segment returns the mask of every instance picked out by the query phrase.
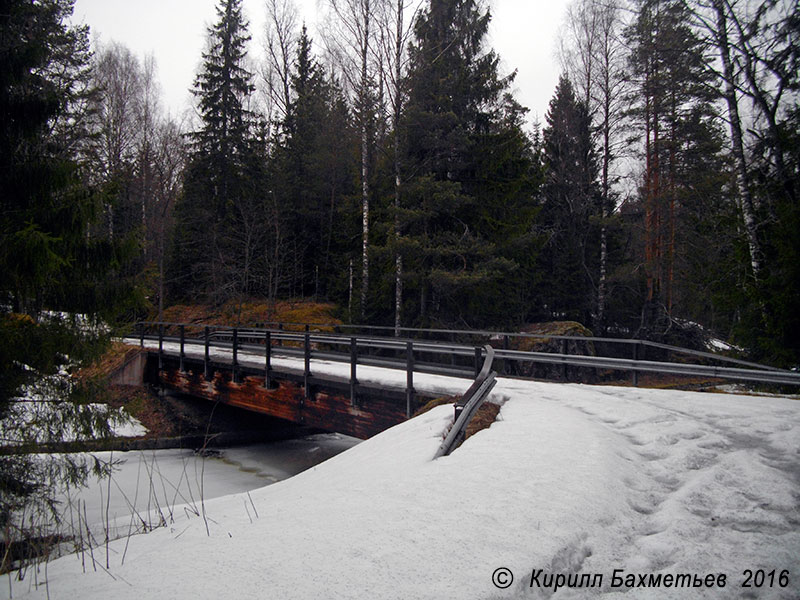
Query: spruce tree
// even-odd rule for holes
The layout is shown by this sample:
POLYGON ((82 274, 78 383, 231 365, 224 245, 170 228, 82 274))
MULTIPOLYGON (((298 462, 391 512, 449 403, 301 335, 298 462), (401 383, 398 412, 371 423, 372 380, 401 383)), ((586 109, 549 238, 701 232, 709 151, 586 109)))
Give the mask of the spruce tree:
POLYGON ((347 202, 355 191, 354 135, 351 118, 341 89, 314 57, 312 40, 303 26, 297 45, 297 53, 291 76, 291 102, 282 126, 281 142, 274 149, 272 167, 272 190, 278 200, 286 227, 286 251, 291 257, 291 272, 286 291, 293 296, 309 296, 344 300, 344 277, 347 271, 347 255, 351 237, 357 235, 354 201, 347 202))
POLYGON ((243 203, 250 202, 251 182, 257 176, 249 170, 253 165, 255 116, 247 107, 249 98, 254 90, 252 75, 245 67, 246 45, 250 38, 242 12, 241 0, 220 0, 217 9, 217 21, 208 31, 208 48, 203 54, 203 66, 196 78, 193 92, 197 98, 201 122, 199 129, 190 135, 191 143, 189 160, 184 181, 184 193, 176 208, 176 226, 171 278, 178 294, 197 293, 216 301, 222 301, 248 291, 243 290, 239 278, 244 258, 242 252, 249 254, 251 248, 240 248, 238 233, 233 227, 233 216, 241 211, 243 203))
POLYGON ((528 258, 532 256, 530 226, 535 212, 533 199, 536 183, 531 144, 522 131, 523 110, 507 92, 514 75, 500 77, 498 55, 484 46, 491 14, 476 0, 432 0, 417 21, 409 53, 411 65, 407 83, 409 94, 405 123, 406 170, 415 175, 407 185, 406 206, 400 210, 399 228, 404 234, 398 241, 405 269, 407 314, 416 314, 418 323, 436 322, 444 324, 499 324, 521 319, 526 311, 528 285, 531 275, 528 258))
MULTIPOLYGON (((82 402, 64 372, 83 359, 96 356, 106 341, 99 317, 112 318, 116 311, 135 300, 134 290, 119 275, 126 258, 123 240, 112 240, 93 229, 102 201, 86 187, 77 151, 87 142, 79 108, 89 89, 88 28, 73 28, 66 23, 72 12, 71 0, 40 1, 8 0, 0 12, 0 182, 0 380, 0 445, 27 449, 37 442, 60 442, 66 434, 90 437, 109 435, 107 411, 82 402)), ((54 493, 64 480, 80 482, 87 469, 72 456, 37 456, 0 452, 0 526, 6 542, 37 533, 26 528, 55 517, 54 493), (23 513, 28 518, 24 524, 17 521, 23 513)), ((0 572, 9 566, 1 563, 0 572)))
POLYGON ((549 106, 543 138, 545 181, 541 189, 542 209, 536 224, 544 240, 539 265, 548 280, 536 297, 540 303, 540 316, 547 319, 571 319, 586 324, 592 323, 592 312, 595 304, 596 275, 599 271, 600 240, 597 219, 601 211, 601 198, 598 183, 598 166, 591 136, 591 123, 587 107, 575 97, 572 85, 566 77, 562 75, 549 106))

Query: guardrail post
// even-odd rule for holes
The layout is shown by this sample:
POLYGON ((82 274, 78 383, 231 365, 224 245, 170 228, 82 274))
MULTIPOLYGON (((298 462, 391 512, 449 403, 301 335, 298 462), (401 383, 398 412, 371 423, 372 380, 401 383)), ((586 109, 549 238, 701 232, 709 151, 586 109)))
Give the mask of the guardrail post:
MULTIPOLYGON (((510 360, 506 357, 503 361, 503 375, 510 375, 510 370, 508 362, 510 360)), ((509 350, 510 346, 509 336, 504 334, 503 339, 503 350, 509 350)))
POLYGON ((413 343, 409 340, 406 344, 406 358, 407 366, 406 364, 407 375, 406 398, 406 413, 407 419, 411 417, 414 398, 413 375, 414 362, 413 347, 413 343))
POLYGON ((233 328, 232 349, 232 356, 233 378, 234 383, 239 383, 238 362, 238 328, 233 328))
MULTIPOLYGON (((638 370, 632 370, 632 380, 633 386, 638 387, 639 383, 639 375, 638 370)), ((638 350, 639 346, 638 342, 633 344, 633 360, 636 361, 638 360, 638 350)))
POLYGON ((207 325, 204 328, 204 379, 208 380, 210 377, 209 344, 210 336, 210 329, 207 325))
POLYGON ((475 347, 474 352, 474 366, 475 378, 477 378, 480 372, 481 368, 481 347, 475 347))
POLYGON ((357 342, 355 337, 350 337, 350 365, 351 369, 350 376, 350 394, 351 404, 353 407, 357 407, 356 388, 358 383, 357 378, 357 363, 358 357, 357 342))
POLYGON ((158 335, 159 346, 158 359, 158 366, 159 370, 163 370, 163 332, 164 334, 163 324, 159 324, 158 335))
POLYGON ((144 342, 145 328, 143 323, 138 323, 137 326, 139 328, 140 342, 140 347, 143 348, 144 346, 144 342))
POLYGON ((180 341, 179 364, 179 369, 181 373, 185 371, 184 365, 185 351, 185 327, 182 323, 179 327, 180 335, 180 341))
POLYGON ((265 389, 271 389, 270 370, 271 372, 271 332, 266 330, 265 335, 265 389))
MULTIPOLYGON (((568 381, 568 365, 564 357, 562 367, 562 372, 561 376, 563 381, 568 381)), ((560 339, 560 352, 563 356, 567 354, 567 341, 564 339, 560 339)))
POLYGON ((307 331, 304 335, 304 394, 305 398, 310 398, 309 382, 310 372, 310 359, 311 355, 310 340, 310 336, 307 331))

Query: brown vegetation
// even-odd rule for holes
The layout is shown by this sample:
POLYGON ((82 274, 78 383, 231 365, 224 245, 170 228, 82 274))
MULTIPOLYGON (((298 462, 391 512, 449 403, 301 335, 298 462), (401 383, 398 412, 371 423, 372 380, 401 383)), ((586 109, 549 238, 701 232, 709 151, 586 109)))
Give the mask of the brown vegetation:
POLYGON ((164 310, 163 321, 175 323, 201 323, 211 325, 256 325, 272 322, 295 323, 316 323, 330 325, 342 324, 341 320, 333 316, 336 306, 331 303, 304 301, 279 301, 274 303, 253 300, 246 302, 231 301, 219 306, 209 304, 175 305, 164 310))

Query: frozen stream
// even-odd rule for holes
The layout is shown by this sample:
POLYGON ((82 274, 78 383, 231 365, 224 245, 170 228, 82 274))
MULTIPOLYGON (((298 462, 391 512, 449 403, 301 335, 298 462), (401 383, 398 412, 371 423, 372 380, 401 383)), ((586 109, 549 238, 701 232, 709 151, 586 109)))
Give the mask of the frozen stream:
MULTIPOLYGON (((105 524, 109 522, 112 538, 176 521, 187 512, 201 513, 203 501, 220 496, 254 490, 290 477, 316 465, 356 445, 361 440, 340 434, 324 433, 300 438, 211 451, 211 455, 203 457, 190 450, 180 449, 93 453, 101 461, 113 460, 117 466, 110 480, 91 477, 87 487, 68 493, 63 504, 64 530, 68 534, 76 532, 78 523, 82 523, 80 535, 84 535, 87 522, 96 541, 105 540, 105 524)), ((242 506, 242 511, 252 511, 251 507, 242 506)))

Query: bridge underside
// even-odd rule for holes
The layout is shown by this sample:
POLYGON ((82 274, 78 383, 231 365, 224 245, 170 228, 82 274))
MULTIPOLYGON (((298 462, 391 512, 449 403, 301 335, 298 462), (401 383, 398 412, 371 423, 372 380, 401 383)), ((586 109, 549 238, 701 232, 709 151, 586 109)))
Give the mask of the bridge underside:
POLYGON ((178 359, 165 357, 159 370, 157 355, 149 354, 145 377, 146 381, 188 395, 226 404, 304 425, 366 439, 405 420, 407 408, 404 391, 359 386, 355 399, 351 400, 349 382, 310 378, 308 394, 304 389, 302 375, 290 373, 275 373, 271 375, 272 389, 266 389, 264 373, 242 367, 235 382, 230 365, 214 364, 208 380, 204 377, 204 363, 185 358, 183 371, 178 359))

